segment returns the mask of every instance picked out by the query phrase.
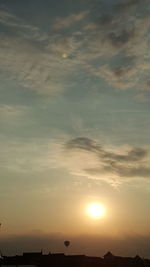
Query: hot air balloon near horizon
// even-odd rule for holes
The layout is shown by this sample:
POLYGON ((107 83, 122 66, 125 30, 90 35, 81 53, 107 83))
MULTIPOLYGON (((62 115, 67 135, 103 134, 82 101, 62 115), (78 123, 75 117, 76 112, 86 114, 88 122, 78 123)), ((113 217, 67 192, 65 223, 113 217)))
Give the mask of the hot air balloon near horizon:
POLYGON ((64 240, 64 244, 67 248, 70 244, 70 241, 66 240, 65 242, 64 240))

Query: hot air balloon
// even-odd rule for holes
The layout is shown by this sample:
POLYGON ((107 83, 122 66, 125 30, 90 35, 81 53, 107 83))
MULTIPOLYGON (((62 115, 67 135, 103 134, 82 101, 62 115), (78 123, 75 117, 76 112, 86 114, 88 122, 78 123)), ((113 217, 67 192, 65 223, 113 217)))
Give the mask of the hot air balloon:
POLYGON ((67 248, 70 244, 70 241, 66 240, 65 242, 64 240, 64 244, 67 248))

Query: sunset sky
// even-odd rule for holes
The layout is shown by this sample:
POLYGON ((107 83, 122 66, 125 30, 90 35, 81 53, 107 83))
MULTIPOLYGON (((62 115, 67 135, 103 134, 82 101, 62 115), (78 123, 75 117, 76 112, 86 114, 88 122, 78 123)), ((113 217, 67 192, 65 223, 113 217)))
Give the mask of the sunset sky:
POLYGON ((144 0, 0 0, 0 135, 0 220, 1 224, 0 233, 0 250, 6 254, 20 253, 25 250, 60 252, 102 256, 108 250, 121 255, 139 255, 150 258, 150 119, 150 0, 144 0), (105 216, 96 219, 87 214, 87 206, 94 202, 102 204, 106 211, 105 216), (69 239, 72 243, 66 252, 63 243, 64 239, 69 239))

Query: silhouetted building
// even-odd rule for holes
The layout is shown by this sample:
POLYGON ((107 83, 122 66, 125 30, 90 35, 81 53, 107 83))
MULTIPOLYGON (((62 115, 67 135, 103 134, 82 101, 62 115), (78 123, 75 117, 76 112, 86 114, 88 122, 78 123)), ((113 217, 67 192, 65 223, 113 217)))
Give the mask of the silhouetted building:
POLYGON ((142 259, 138 254, 134 257, 126 257, 116 256, 109 252, 106 253, 103 258, 99 257, 91 257, 83 255, 66 255, 62 253, 51 254, 51 253, 47 254, 43 254, 42 251, 40 252, 26 252, 22 254, 24 255, 18 255, 10 257, 6 256, 2 256, 0 259, 0 266, 3 267, 150 267, 150 260, 146 259, 142 259))

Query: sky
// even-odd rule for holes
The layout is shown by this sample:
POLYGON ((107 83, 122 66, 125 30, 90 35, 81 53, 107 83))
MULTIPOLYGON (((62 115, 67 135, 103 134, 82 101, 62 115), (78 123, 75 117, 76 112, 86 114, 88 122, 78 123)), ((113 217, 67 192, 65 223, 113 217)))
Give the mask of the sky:
POLYGON ((129 255, 139 254, 144 257, 150 257, 150 231, 149 227, 150 223, 149 205, 150 201, 150 144, 149 140, 150 128, 150 56, 149 52, 150 44, 150 0, 25 0, 0 0, 0 152, 0 219, 1 223, 0 232, 0 248, 4 254, 12 254, 30 250, 74 253, 101 256, 110 249, 114 254, 129 255), (102 203, 106 210, 106 216, 97 220, 88 216, 86 212, 86 206, 94 202, 102 203), (72 242, 67 252, 62 241, 67 239, 72 242))

